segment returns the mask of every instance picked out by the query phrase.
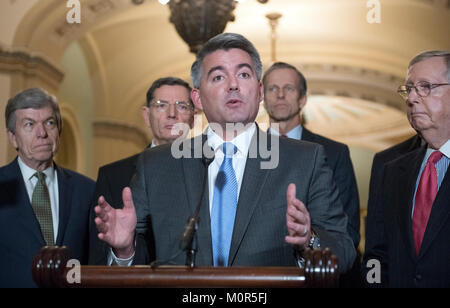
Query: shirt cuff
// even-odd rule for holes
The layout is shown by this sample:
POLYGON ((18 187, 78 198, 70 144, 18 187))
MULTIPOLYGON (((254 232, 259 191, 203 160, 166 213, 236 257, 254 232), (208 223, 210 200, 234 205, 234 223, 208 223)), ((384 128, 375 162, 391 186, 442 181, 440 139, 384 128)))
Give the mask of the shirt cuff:
POLYGON ((134 251, 131 257, 125 259, 119 258, 115 255, 112 248, 111 247, 108 256, 108 260, 107 265, 110 266, 131 266, 134 260, 135 253, 134 251))

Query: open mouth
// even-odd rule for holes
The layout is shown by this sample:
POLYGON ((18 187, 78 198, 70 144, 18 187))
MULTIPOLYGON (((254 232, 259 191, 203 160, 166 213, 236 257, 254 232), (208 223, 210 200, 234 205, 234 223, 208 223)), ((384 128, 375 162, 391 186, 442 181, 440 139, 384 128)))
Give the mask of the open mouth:
POLYGON ((231 107, 232 108, 237 107, 243 104, 243 102, 241 100, 237 99, 231 99, 227 101, 226 104, 227 107, 231 107))

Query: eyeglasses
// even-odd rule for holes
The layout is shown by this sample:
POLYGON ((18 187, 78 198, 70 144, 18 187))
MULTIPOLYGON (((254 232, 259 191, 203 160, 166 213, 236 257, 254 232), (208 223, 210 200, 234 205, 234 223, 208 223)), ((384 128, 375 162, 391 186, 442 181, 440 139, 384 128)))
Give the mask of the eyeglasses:
MULTIPOLYGON (((171 104, 167 101, 162 100, 158 100, 156 101, 151 103, 150 105, 158 112, 164 113, 168 111, 171 104)), ((183 101, 176 101, 174 105, 175 105, 176 111, 182 114, 186 114, 190 112, 194 109, 192 105, 183 101)))
POLYGON ((421 97, 425 97, 429 95, 432 89, 436 88, 437 87, 446 85, 450 85, 449 83, 436 84, 432 84, 427 82, 420 82, 415 85, 410 84, 404 85, 399 86, 399 87, 397 91, 401 97, 407 100, 412 89, 414 88, 417 94, 421 97))

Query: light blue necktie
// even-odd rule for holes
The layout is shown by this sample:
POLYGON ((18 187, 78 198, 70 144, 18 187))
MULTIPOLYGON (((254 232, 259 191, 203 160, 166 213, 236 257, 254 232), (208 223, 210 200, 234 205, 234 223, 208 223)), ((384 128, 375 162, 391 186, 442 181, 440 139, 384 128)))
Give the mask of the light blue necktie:
POLYGON ((231 143, 224 143, 223 146, 224 159, 219 169, 215 184, 211 217, 211 230, 213 250, 213 262, 214 266, 227 266, 228 262, 228 258, 233 230, 237 204, 237 191, 238 187, 235 172, 232 163, 232 156, 238 149, 231 143))

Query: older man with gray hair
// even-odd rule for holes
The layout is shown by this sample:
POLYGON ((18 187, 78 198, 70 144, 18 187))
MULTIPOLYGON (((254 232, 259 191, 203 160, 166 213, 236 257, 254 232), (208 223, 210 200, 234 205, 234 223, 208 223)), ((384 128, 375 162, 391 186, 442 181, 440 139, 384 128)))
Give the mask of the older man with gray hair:
POLYGON ((8 101, 5 112, 7 134, 10 142, 19 154, 10 164, 0 168, 0 247, 2 252, 0 256, 0 287, 35 287, 31 274, 31 266, 34 255, 44 246, 65 245, 71 250, 72 256, 85 264, 88 256, 88 241, 89 205, 93 196, 94 182, 78 173, 59 167, 52 160, 58 149, 62 125, 62 119, 56 99, 43 90, 35 88, 22 91, 8 101))
POLYGON ((448 169, 450 162, 450 51, 426 51, 413 58, 408 67, 405 83, 398 88, 398 92, 405 100, 408 118, 411 124, 426 144, 384 165, 382 184, 379 185, 380 193, 370 211, 372 216, 373 226, 367 234, 366 249, 364 258, 365 264, 371 264, 372 268, 366 270, 365 277, 368 284, 395 287, 450 287, 450 243, 448 239, 450 232, 450 176, 448 169))

